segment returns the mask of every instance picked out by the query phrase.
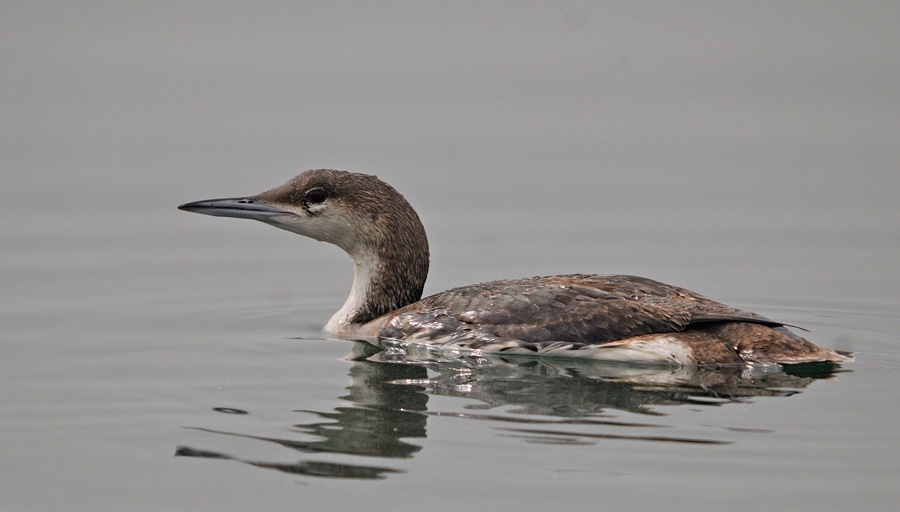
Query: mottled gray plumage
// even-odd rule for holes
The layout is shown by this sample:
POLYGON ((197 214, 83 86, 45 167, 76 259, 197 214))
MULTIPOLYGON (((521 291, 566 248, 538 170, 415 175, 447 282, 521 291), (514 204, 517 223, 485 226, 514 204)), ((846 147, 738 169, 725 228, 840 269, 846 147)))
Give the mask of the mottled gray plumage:
POLYGON ((401 194, 374 176, 330 170, 305 171, 283 185, 252 197, 203 201, 181 205, 181 209, 211 215, 250 218, 341 247, 350 255, 355 271, 353 288, 346 302, 325 327, 329 333, 374 341, 388 339, 455 349, 689 364, 794 363, 849 360, 848 356, 812 344, 777 323, 756 314, 723 305, 685 289, 634 276, 565 275, 490 282, 457 288, 419 300, 428 271, 429 254, 426 235, 418 216, 401 194))
POLYGON ((535 343, 553 341, 599 344, 640 335, 682 331, 693 323, 737 320, 768 325, 780 325, 753 313, 741 311, 707 299, 687 290, 640 277, 620 275, 588 275, 576 274, 496 281, 456 288, 422 299, 391 314, 396 320, 380 332, 382 336, 400 339, 423 335, 436 339, 446 336, 455 336, 462 341, 476 328, 483 335, 535 343))

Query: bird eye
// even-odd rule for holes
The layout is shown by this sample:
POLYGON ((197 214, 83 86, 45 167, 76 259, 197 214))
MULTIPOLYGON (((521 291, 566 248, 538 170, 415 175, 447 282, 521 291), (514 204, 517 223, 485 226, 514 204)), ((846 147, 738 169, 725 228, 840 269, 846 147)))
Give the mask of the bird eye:
POLYGON ((319 204, 323 202, 327 199, 328 195, 325 189, 317 187, 307 191, 304 197, 307 202, 311 204, 319 204))

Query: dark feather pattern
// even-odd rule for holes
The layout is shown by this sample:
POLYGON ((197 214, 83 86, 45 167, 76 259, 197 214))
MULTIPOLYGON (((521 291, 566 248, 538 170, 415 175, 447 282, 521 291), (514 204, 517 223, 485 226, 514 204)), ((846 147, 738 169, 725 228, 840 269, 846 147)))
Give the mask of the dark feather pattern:
POLYGON ((395 339, 418 338, 425 336, 429 339, 452 338, 456 344, 471 338, 472 348, 491 339, 519 340, 530 343, 558 342, 597 345, 641 335, 683 331, 693 323, 730 322, 739 321, 774 326, 781 325, 758 315, 712 301, 688 290, 640 277, 621 275, 604 276, 575 274, 489 282, 452 289, 423 299, 392 313, 393 320, 380 332, 380 336, 395 339))

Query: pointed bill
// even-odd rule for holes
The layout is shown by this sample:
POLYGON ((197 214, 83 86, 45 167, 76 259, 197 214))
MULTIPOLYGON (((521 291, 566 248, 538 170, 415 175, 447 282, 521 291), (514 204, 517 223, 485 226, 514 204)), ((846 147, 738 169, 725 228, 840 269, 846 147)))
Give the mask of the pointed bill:
POLYGON ((178 206, 180 210, 214 216, 242 218, 265 221, 277 216, 289 215, 294 217, 294 213, 263 203, 253 197, 243 197, 241 198, 229 198, 205 200, 188 203, 178 206))

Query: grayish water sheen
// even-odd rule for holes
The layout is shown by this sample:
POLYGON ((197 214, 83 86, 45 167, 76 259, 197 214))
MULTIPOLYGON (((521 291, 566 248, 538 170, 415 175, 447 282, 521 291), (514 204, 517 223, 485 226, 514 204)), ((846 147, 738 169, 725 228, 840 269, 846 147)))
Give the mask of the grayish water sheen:
POLYGON ((32 2, 0 7, 3 185, 0 190, 0 507, 5 510, 604 510, 895 510, 900 498, 900 270, 900 116, 897 5, 682 4, 647 6, 572 4, 269 4, 65 5, 32 2), (349 261, 338 249, 252 222, 187 215, 174 207, 189 200, 257 193, 316 166, 376 173, 408 197, 428 229, 433 257, 426 293, 484 280, 577 272, 637 274, 689 288, 708 296, 809 330, 803 335, 823 346, 856 352, 856 362, 841 367, 710 369, 672 368, 529 358, 448 358, 391 350, 375 354, 364 345, 322 338, 319 329, 344 300, 352 279, 349 261))

